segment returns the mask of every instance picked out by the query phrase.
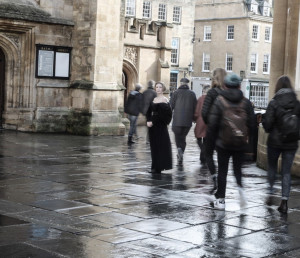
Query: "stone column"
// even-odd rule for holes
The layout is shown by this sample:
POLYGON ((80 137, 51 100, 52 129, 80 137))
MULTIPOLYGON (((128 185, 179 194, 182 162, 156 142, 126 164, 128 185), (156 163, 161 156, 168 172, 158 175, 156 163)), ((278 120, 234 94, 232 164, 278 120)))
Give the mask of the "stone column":
MULTIPOLYGON (((121 122, 121 117, 118 109, 120 100, 120 93, 123 89, 122 82, 122 64, 123 44, 121 28, 121 18, 116 18, 116 12, 119 13, 121 9, 121 0, 112 0, 108 1, 94 0, 87 1, 83 0, 79 0, 74 3, 74 18, 75 22, 74 37, 74 57, 72 78, 73 82, 71 86, 72 90, 72 107, 74 111, 74 127, 80 123, 80 113, 86 114, 83 117, 85 122, 83 128, 83 134, 87 133, 97 135, 123 135, 125 132, 125 127, 121 122)), ((76 128, 69 128, 70 132, 76 128)))
MULTIPOLYGON (((295 90, 300 89, 296 83, 299 83, 300 69, 299 64, 300 63, 299 59, 300 43, 296 39, 300 40, 298 35, 299 29, 299 12, 300 0, 291 0, 285 1, 275 0, 274 11, 273 33, 272 40, 270 85, 269 96, 270 100, 274 95, 275 85, 278 78, 279 77, 284 74, 290 77, 293 85, 295 85, 295 90), (298 61, 296 60, 298 55, 298 61)), ((257 165, 267 170, 267 156, 266 149, 267 135, 261 125, 259 129, 259 134, 257 154, 257 165)), ((300 148, 299 148, 294 161, 291 173, 300 176, 300 148)))

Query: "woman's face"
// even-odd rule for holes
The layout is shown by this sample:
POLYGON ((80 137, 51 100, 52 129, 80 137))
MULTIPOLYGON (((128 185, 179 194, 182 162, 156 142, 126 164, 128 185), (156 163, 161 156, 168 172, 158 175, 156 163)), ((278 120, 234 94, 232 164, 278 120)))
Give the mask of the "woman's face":
POLYGON ((162 84, 157 84, 155 88, 157 93, 163 93, 163 88, 162 84))

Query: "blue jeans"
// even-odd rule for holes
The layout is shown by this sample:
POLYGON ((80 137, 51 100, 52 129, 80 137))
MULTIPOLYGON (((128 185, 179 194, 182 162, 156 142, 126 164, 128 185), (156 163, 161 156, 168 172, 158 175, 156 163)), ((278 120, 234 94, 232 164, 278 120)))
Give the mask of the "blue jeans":
POLYGON ((268 151, 268 177, 271 190, 272 189, 275 181, 276 179, 276 175, 278 168, 278 160, 281 153, 282 155, 282 164, 281 168, 282 182, 282 199, 284 200, 288 200, 290 193, 291 179, 291 175, 290 173, 293 162, 296 152, 296 150, 288 150, 277 148, 275 148, 268 146, 267 153, 268 151))
POLYGON ((128 136, 132 137, 135 133, 136 135, 136 127, 138 116, 129 115, 128 117, 130 122, 130 127, 129 131, 128 136))

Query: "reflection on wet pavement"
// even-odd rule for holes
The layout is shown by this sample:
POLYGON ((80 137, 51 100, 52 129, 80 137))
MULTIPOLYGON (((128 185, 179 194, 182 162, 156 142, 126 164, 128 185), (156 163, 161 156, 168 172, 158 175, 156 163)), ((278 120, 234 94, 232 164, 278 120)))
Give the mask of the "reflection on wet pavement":
MULTIPOLYGON (((289 213, 285 216, 276 211, 281 199, 280 181, 276 183, 275 194, 270 197, 267 193, 267 172, 258 168, 253 162, 247 162, 244 167, 244 184, 248 202, 247 207, 240 209, 237 187, 231 168, 228 176, 225 211, 213 210, 206 199, 212 187, 209 172, 206 167, 200 167, 199 151, 192 129, 189 134, 183 167, 176 167, 176 148, 173 143, 173 156, 174 168, 159 175, 147 173, 151 165, 150 149, 145 140, 146 127, 139 127, 138 132, 141 137, 135 145, 127 147, 127 137, 90 137, 49 134, 31 134, 1 130, 0 137, 0 257, 109 257, 166 257, 170 258, 201 257, 264 257, 268 256, 289 257, 300 257, 300 179, 293 178, 289 213)), ((170 132, 172 143, 175 136, 170 132)))

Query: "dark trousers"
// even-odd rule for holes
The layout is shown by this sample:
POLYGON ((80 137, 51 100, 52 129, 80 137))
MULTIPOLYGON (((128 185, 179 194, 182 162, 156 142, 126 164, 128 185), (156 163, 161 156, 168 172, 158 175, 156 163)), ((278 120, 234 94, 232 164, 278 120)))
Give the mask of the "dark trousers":
POLYGON ((207 136, 205 142, 205 147, 206 163, 208 167, 211 174, 211 175, 215 175, 216 173, 216 168, 215 163, 213 157, 214 152, 215 148, 215 139, 213 139, 209 136, 207 136))
POLYGON ((225 198, 226 190, 227 179, 228 169, 230 157, 232 157, 233 167, 234 174, 237 182, 238 186, 242 187, 242 175, 241 171, 242 165, 244 158, 244 152, 242 151, 234 151, 226 150, 221 148, 217 148, 218 158, 218 189, 215 195, 217 199, 218 198, 225 198))
POLYGON ((128 117, 130 122, 130 127, 129 131, 128 136, 131 137, 135 134, 136 134, 136 129, 138 116, 129 115, 128 117))
POLYGON ((281 153, 282 157, 281 174, 282 176, 282 199, 285 200, 289 200, 291 181, 291 174, 290 174, 293 161, 295 156, 296 150, 286 150, 282 149, 274 148, 268 146, 267 150, 268 152, 268 176, 270 187, 272 188, 274 184, 276 178, 276 174, 278 169, 278 160, 281 153))
POLYGON ((181 148, 184 153, 186 146, 186 137, 189 132, 189 131, 191 127, 185 127, 177 126, 173 126, 172 129, 175 135, 175 140, 177 148, 181 148))
POLYGON ((200 159, 201 163, 206 163, 206 149, 205 151, 206 138, 202 137, 204 138, 197 138, 197 142, 200 149, 200 159))

